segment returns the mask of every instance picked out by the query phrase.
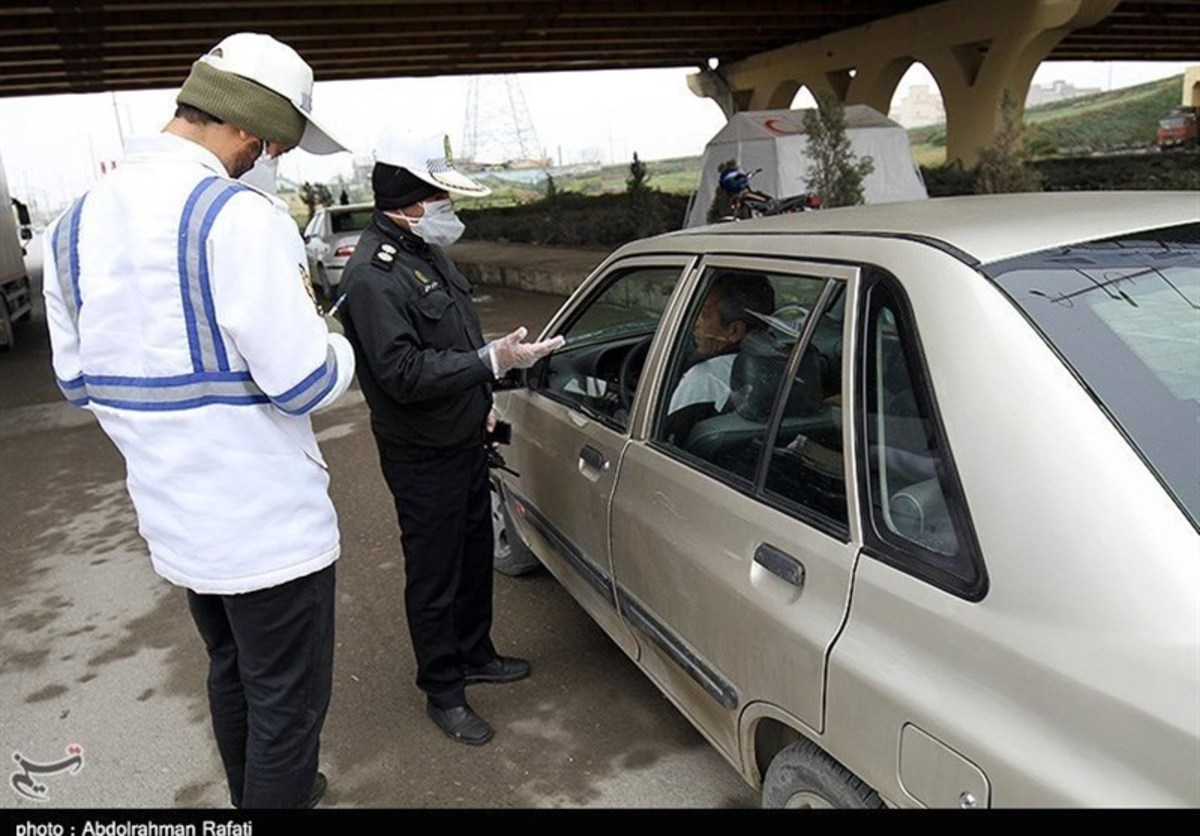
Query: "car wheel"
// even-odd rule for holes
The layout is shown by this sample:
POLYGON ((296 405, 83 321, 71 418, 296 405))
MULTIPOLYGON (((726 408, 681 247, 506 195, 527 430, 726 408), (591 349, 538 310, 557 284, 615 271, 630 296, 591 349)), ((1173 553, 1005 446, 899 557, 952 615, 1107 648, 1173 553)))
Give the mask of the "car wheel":
POLYGON ((15 346, 16 339, 11 316, 6 303, 2 297, 0 297, 0 351, 6 351, 15 346))
POLYGON ((499 488, 493 479, 491 485, 491 507, 494 541, 494 570, 509 576, 517 576, 529 573, 539 567, 540 563, 512 528, 508 513, 501 499, 499 488))
POLYGON ((777 809, 878 809, 884 806, 878 794, 842 765, 810 741, 800 740, 780 751, 772 761, 764 778, 762 793, 762 807, 777 809))

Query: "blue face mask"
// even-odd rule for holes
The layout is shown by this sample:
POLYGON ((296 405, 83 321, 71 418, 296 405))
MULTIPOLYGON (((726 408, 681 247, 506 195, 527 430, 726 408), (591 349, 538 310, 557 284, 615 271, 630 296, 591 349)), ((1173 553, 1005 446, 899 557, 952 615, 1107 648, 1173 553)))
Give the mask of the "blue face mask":
POLYGON ((447 246, 460 239, 465 227, 455 214, 451 199, 441 199, 424 203, 425 214, 419 218, 411 218, 402 215, 408 222, 410 230, 430 245, 447 246))

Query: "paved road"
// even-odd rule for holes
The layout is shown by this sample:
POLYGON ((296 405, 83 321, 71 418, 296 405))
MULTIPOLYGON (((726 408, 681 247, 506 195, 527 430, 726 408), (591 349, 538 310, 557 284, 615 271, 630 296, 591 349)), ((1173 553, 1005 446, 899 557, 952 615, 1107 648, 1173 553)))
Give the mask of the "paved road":
MULTIPOLYGON (((365 808, 750 808, 758 797, 544 572, 521 578, 497 577, 495 638, 502 652, 529 655, 535 676, 518 684, 473 688, 472 703, 498 730, 492 744, 476 749, 448 742, 424 717, 403 619, 401 591, 403 571, 396 520, 378 468, 362 398, 353 389, 342 403, 314 419, 330 467, 333 496, 342 519, 344 554, 338 569, 337 646, 333 702, 324 737, 322 765, 332 780, 326 806, 365 808)), ((0 807, 219 808, 227 804, 203 695, 204 653, 186 612, 183 593, 153 575, 124 489, 122 461, 88 415, 61 402, 50 374, 44 323, 39 309, 33 321, 19 327, 17 348, 0 356, 0 552, 0 757, 47 763, 64 760, 72 743, 84 747, 84 769, 45 776, 46 802, 26 801, 6 779, 0 790, 0 807)), ((484 288, 478 301, 486 331, 497 336, 521 322, 536 332, 561 301, 558 297, 484 288)))

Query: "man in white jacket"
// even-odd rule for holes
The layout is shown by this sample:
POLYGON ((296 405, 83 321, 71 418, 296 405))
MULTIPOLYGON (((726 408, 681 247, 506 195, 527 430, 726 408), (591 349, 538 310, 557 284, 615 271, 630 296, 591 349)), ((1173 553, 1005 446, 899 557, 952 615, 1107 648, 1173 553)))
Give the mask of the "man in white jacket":
POLYGON ((56 378, 68 400, 91 411, 125 458, 128 489, 156 572, 186 589, 191 612, 209 655, 208 691, 214 731, 235 807, 299 807, 315 805, 327 783, 317 770, 319 742, 332 682, 334 564, 340 552, 338 522, 328 492, 328 475, 308 417, 343 394, 354 375, 354 354, 343 336, 329 331, 307 288, 306 256, 295 224, 282 201, 238 181, 263 156, 275 157, 296 146, 321 154, 345 150, 312 119, 312 69, 291 48, 263 34, 232 34, 195 62, 177 97, 177 114, 158 135, 129 141, 123 161, 46 231, 44 290, 56 378))

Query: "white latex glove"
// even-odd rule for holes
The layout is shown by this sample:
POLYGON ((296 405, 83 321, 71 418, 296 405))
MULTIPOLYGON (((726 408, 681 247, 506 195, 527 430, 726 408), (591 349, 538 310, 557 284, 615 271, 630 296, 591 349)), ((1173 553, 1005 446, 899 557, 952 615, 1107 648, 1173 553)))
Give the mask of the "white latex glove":
POLYGON ((527 329, 523 325, 515 331, 489 344, 487 348, 491 352, 500 375, 514 368, 531 368, 538 360, 564 345, 565 339, 560 335, 547 340, 531 343, 523 342, 527 334, 527 329))

